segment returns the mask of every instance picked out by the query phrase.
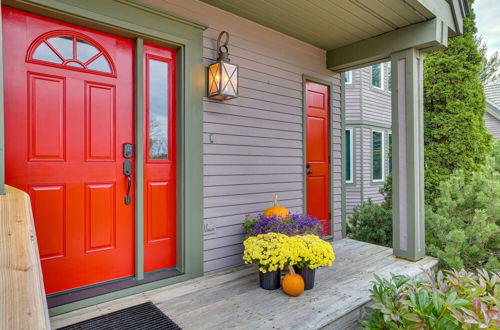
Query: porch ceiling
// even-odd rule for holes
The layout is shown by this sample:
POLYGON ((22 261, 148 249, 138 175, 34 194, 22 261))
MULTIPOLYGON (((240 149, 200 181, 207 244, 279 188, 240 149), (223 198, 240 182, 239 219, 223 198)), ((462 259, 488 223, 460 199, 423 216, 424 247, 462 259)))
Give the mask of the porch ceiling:
MULTIPOLYGON (((359 44, 363 49, 366 45, 362 42, 384 35, 389 42, 381 46, 386 48, 394 38, 390 35, 400 29, 408 30, 409 26, 431 21, 435 21, 433 30, 424 27, 412 28, 413 33, 426 28, 430 33, 424 37, 432 40, 437 39, 439 44, 446 45, 447 37, 462 33, 462 19, 468 9, 467 0, 270 0, 200 0, 206 3, 250 20, 298 39, 333 53, 338 54, 337 50, 342 50, 340 56, 346 53, 350 54, 359 52, 359 44), (349 50, 350 45, 358 44, 357 49, 349 50)), ((328 67, 337 70, 351 69, 354 64, 343 61, 328 67)), ((402 33, 397 32, 397 38, 409 40, 413 38, 412 34, 402 33)), ((419 49, 427 48, 432 44, 427 42, 421 47, 411 44, 406 45, 403 41, 402 45, 419 49)), ((370 58, 371 63, 389 54, 385 51, 383 55, 376 54, 370 58)))

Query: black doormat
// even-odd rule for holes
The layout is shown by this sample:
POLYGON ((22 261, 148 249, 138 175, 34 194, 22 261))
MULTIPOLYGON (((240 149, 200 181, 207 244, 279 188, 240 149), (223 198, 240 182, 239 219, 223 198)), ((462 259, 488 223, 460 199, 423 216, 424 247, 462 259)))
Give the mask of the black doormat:
POLYGON ((141 304, 120 310, 104 315, 100 316, 58 329, 61 330, 151 330, 155 329, 162 330, 178 330, 182 329, 151 302, 141 304))

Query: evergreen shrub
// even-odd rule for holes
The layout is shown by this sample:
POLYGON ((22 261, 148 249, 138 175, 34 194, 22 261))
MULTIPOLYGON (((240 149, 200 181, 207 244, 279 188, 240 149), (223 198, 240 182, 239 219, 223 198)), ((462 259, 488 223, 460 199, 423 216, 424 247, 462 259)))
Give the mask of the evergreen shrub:
POLYGON ((500 139, 495 144, 493 155, 487 158, 486 163, 482 168, 470 174, 463 170, 458 170, 446 181, 439 186, 439 194, 435 201, 435 210, 427 209, 426 216, 426 242, 427 252, 438 258, 441 267, 459 269, 473 269, 478 267, 496 271, 500 270, 500 265, 498 260, 500 251, 500 139))

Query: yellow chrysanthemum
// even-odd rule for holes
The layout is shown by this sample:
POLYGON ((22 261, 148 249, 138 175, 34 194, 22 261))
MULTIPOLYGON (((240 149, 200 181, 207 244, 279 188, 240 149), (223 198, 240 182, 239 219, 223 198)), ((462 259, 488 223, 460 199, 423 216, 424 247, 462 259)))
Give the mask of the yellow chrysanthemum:
POLYGON ((283 268, 289 265, 296 265, 300 267, 307 267, 313 269, 323 266, 331 266, 335 256, 333 250, 332 245, 315 235, 305 235, 289 237, 285 235, 277 233, 269 233, 247 238, 243 243, 245 248, 243 259, 246 263, 253 263, 259 265, 259 270, 262 272, 272 271, 283 268))

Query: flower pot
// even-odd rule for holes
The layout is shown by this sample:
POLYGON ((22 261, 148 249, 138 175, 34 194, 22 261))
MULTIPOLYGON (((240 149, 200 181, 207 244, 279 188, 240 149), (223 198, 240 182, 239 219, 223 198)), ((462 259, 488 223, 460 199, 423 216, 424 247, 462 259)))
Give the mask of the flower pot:
POLYGON ((274 290, 280 288, 280 283, 281 277, 280 270, 276 270, 278 271, 275 271, 263 273, 259 271, 259 278, 260 286, 262 289, 269 290, 274 290))
POLYGON ((301 275, 304 280, 304 285, 305 285, 304 289, 307 290, 313 289, 314 285, 315 277, 315 269, 305 268, 297 268, 296 271, 297 274, 301 275))

